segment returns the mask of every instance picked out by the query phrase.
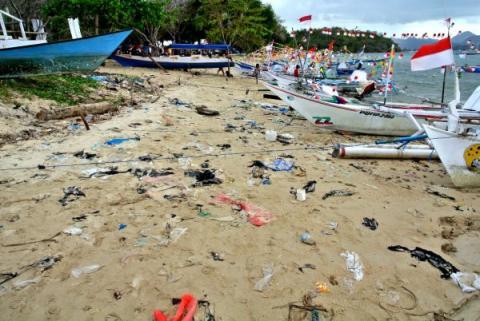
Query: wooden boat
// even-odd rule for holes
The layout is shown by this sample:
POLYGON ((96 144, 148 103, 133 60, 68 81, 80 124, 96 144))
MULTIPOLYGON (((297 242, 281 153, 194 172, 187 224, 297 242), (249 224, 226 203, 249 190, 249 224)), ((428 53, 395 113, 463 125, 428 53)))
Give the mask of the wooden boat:
POLYGON ((0 78, 10 78, 40 75, 79 72, 89 72, 93 71, 101 65, 120 45, 130 34, 133 30, 125 30, 102 35, 49 43, 39 44, 13 48, 0 49, 0 78))
MULTIPOLYGON (((319 96, 314 93, 310 95, 291 89, 277 86, 263 82, 264 86, 269 89, 313 124, 319 127, 327 128, 333 130, 375 135, 396 136, 405 136, 415 134, 419 129, 410 119, 411 115, 417 119, 421 124, 433 124, 446 129, 447 119, 447 114, 444 112, 430 106, 420 105, 398 104, 392 108, 378 109, 373 106, 368 104, 364 104, 336 96, 319 96), (397 111, 409 111, 409 113, 402 114, 397 111), (395 113, 388 110, 390 109, 398 112, 395 113)), ((462 116, 466 121, 473 122, 480 122, 480 113, 473 111, 463 111, 462 116)))
POLYGON ((471 73, 480 73, 480 66, 462 66, 464 67, 460 67, 460 70, 464 72, 471 73))
POLYGON ((128 67, 158 68, 158 65, 165 69, 198 69, 219 68, 234 67, 234 62, 226 57, 211 57, 207 55, 192 54, 193 52, 198 52, 202 53, 215 51, 230 52, 230 46, 223 44, 173 44, 169 47, 169 51, 183 53, 188 52, 192 53, 187 56, 179 55, 174 55, 153 57, 145 56, 138 56, 126 54, 116 54, 111 57, 123 66, 128 67))
POLYGON ((424 128, 430 140, 438 154, 454 185, 458 187, 480 187, 480 137, 476 134, 460 134, 440 129, 432 126, 424 125, 424 128))
POLYGON ((234 63, 226 58, 210 58, 207 56, 196 55, 190 56, 172 56, 146 57, 120 54, 116 54, 111 57, 124 67, 158 68, 158 64, 165 69, 197 69, 220 68, 233 67, 234 63))

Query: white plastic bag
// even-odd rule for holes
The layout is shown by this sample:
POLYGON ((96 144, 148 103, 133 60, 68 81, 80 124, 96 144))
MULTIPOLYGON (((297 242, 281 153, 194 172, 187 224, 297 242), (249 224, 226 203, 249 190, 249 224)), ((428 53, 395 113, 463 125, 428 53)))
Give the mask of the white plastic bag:
POLYGON ((72 226, 63 230, 63 233, 73 236, 74 235, 81 235, 83 231, 82 229, 74 226, 72 226))
POLYGON ((261 292, 263 292, 269 285, 274 273, 273 264, 263 266, 262 270, 263 274, 263 278, 256 282, 255 286, 255 290, 261 292))
POLYGON ((468 293, 474 292, 478 290, 480 290, 480 276, 474 273, 456 272, 458 273, 452 273, 451 276, 452 280, 461 288, 463 292, 468 293))
POLYGON ((357 282, 358 281, 362 280, 364 275, 363 269, 363 265, 360 259, 358 254, 354 252, 347 251, 343 253, 340 255, 346 258, 346 264, 347 270, 348 270, 354 274, 354 278, 357 282))
POLYGON ((73 277, 78 278, 82 275, 84 274, 88 274, 93 273, 101 269, 102 267, 101 265, 97 264, 94 264, 90 265, 72 269, 71 274, 73 277))

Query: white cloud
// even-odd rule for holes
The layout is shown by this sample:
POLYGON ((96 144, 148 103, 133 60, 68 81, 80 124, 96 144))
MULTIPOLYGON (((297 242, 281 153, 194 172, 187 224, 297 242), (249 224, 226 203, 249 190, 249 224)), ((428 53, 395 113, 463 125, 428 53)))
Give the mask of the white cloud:
POLYGON ((451 17, 456 24, 453 34, 460 30, 464 31, 468 30, 480 35, 480 0, 390 0, 386 1, 370 0, 357 1, 353 0, 304 0, 300 1, 282 0, 262 0, 266 3, 270 3, 277 14, 288 28, 298 29, 304 27, 298 23, 298 18, 304 15, 313 14, 312 27, 325 27, 337 26, 349 28, 359 27, 359 28, 391 33, 400 33, 404 32, 422 33, 427 32, 431 33, 446 32, 445 26, 441 23, 444 18, 451 17))

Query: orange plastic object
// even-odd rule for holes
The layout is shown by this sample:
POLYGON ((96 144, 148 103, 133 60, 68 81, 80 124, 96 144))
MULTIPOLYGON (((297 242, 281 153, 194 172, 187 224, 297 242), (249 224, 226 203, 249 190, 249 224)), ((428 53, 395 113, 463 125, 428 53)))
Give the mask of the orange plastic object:
POLYGON ((167 317, 163 312, 159 310, 155 310, 153 314, 154 321, 192 321, 194 316, 196 312, 198 301, 193 295, 189 294, 184 294, 181 299, 177 312, 173 318, 169 319, 167 317))
POLYGON ((253 204, 233 199, 229 196, 225 194, 220 194, 215 197, 214 202, 235 205, 240 207, 244 211, 248 214, 248 221, 252 224, 256 226, 262 226, 268 223, 273 220, 273 214, 264 209, 257 206, 253 204))

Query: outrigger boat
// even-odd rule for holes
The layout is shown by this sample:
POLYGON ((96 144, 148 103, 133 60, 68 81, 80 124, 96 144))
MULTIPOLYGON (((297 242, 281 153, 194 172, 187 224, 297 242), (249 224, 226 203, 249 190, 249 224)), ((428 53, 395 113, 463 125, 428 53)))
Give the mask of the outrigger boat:
POLYGON ((11 48, 4 49, 0 49, 0 78, 12 78, 39 75, 80 72, 91 72, 98 68, 120 45, 130 34, 133 30, 125 30, 102 35, 62 41, 50 43, 44 43, 11 48))
MULTIPOLYGON (((165 56, 138 56, 127 54, 116 54, 111 57, 123 66, 128 67, 159 68, 157 67, 160 66, 165 69, 197 69, 220 68, 233 67, 234 63, 232 60, 226 57, 211 57, 206 55, 196 54, 192 54, 188 56, 175 55, 165 56)), ((174 51, 205 52, 219 51, 226 52, 230 52, 230 46, 223 44, 172 44, 169 48, 174 51)))
MULTIPOLYGON (((359 101, 338 96, 321 95, 316 92, 299 92, 298 90, 277 86, 263 81, 264 86, 271 91, 316 126, 333 130, 364 134, 388 136, 406 136, 414 134, 419 130, 409 118, 414 117, 422 124, 431 124, 446 129, 447 121, 447 113, 435 106, 408 104, 388 104, 381 108, 373 104, 367 104, 359 101), (401 114, 393 113, 390 109, 397 111, 408 111, 408 113, 401 114)), ((460 110, 461 122, 469 123, 473 125, 480 125, 480 113, 475 111, 460 110)))

